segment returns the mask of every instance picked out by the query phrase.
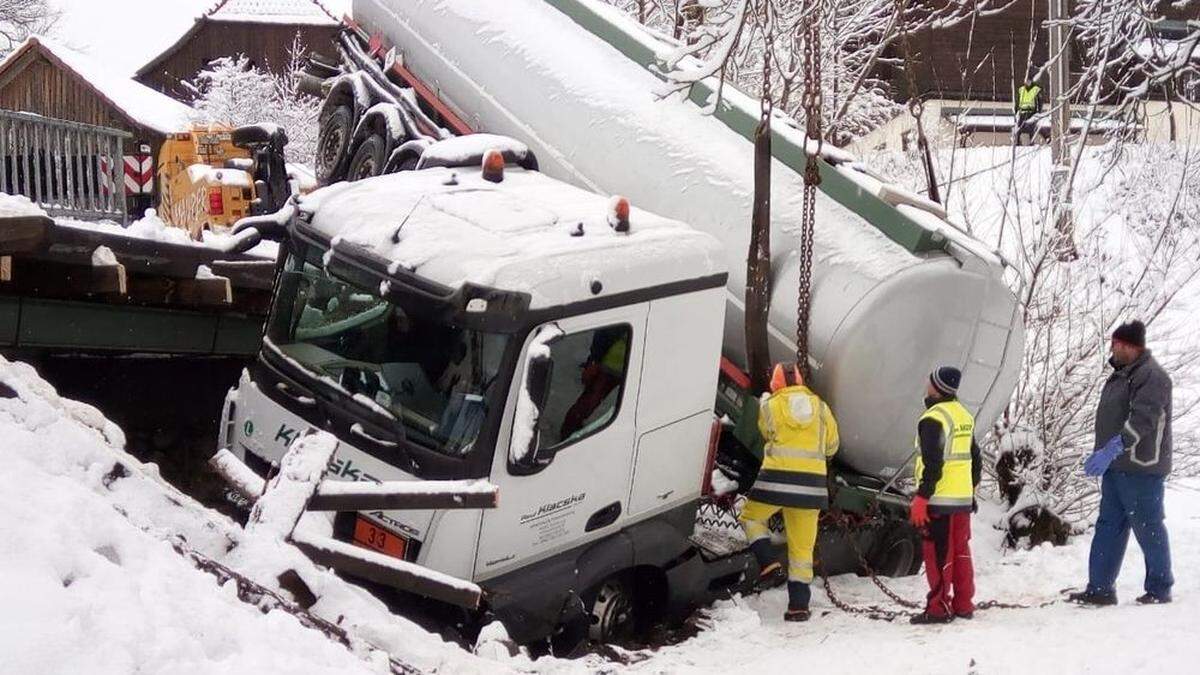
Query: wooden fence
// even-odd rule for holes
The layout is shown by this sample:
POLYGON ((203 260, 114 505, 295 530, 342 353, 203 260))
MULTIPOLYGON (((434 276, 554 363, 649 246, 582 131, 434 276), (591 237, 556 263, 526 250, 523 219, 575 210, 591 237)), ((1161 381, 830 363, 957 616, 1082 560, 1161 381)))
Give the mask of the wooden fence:
POLYGON ((52 215, 94 220, 107 219, 125 223, 127 217, 124 185, 123 142, 132 135, 117 129, 53 119, 29 113, 0 110, 0 192, 24 195, 52 215))

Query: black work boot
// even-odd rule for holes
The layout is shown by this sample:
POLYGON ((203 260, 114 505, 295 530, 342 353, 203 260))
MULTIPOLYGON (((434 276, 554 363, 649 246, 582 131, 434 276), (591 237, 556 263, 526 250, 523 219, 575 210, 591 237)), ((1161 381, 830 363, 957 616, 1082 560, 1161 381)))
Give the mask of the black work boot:
POLYGON ((803 622, 809 620, 811 615, 808 609, 811 597, 810 584, 802 582, 789 580, 787 586, 789 599, 788 608, 784 615, 784 620, 788 622, 803 622))
POLYGON ((1070 602, 1087 606, 1112 606, 1118 603, 1117 597, 1115 591, 1101 592, 1086 590, 1069 594, 1067 600, 1070 602))
POLYGON ((753 585, 754 591, 759 593, 779 586, 786 580, 786 571, 781 563, 777 561, 771 562, 761 569, 759 574, 753 585))
POLYGON ((784 618, 784 622, 805 622, 809 620, 811 616, 809 609, 789 609, 785 611, 784 618))
POLYGON ((1146 593, 1143 595, 1138 597, 1135 601, 1139 604, 1147 605, 1154 604, 1169 604, 1172 600, 1171 595, 1158 595, 1150 593, 1146 593))
POLYGON ((954 618, 954 614, 936 615, 932 614, 926 611, 910 617, 910 624, 917 625, 929 625, 950 623, 954 618))
POLYGON ((749 547, 760 567, 760 572, 753 585, 753 591, 760 592, 782 585, 786 578, 786 570, 780 562, 774 559, 772 548, 769 538, 762 538, 753 542, 749 547))

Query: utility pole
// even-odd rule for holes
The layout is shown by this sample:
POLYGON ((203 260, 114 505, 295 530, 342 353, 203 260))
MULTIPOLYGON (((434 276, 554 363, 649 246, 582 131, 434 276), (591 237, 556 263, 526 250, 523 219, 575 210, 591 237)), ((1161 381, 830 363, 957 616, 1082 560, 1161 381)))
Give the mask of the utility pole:
POLYGON ((1070 50, 1069 31, 1066 22, 1068 15, 1068 0, 1048 0, 1049 68, 1049 97, 1051 105, 1052 199, 1052 212, 1059 237, 1057 257, 1064 262, 1075 260, 1078 256, 1074 241, 1074 226, 1070 200, 1070 187, 1069 182, 1071 157, 1069 149, 1068 136, 1070 128, 1070 102, 1068 96, 1070 88, 1070 50))

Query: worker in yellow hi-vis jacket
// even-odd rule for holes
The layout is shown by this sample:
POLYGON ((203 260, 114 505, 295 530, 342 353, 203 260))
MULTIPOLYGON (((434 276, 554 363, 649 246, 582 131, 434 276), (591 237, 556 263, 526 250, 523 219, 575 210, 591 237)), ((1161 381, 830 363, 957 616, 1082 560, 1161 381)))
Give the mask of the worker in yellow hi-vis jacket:
POLYGON ((761 401, 758 425, 765 441, 763 464, 739 518, 761 569, 756 586, 759 590, 778 584, 784 577, 783 566, 772 558, 767 521, 777 512, 782 511, 787 540, 788 564, 786 575, 790 603, 784 617, 786 621, 806 621, 809 617, 810 584, 813 578, 813 554, 821 509, 828 507, 827 460, 837 452, 839 441, 837 424, 829 407, 806 386, 796 364, 779 364, 774 367, 770 383, 771 394, 761 401))

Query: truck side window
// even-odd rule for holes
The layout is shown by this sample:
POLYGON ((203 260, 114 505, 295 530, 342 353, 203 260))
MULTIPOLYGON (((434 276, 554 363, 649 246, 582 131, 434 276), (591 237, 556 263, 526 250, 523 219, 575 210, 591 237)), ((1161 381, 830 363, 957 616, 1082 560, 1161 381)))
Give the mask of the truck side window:
POLYGON ((553 374, 546 406, 539 419, 540 445, 545 448, 552 448, 576 441, 600 430, 615 418, 622 398, 628 365, 628 355, 632 332, 629 325, 616 325, 567 335, 554 342, 551 347, 553 374))

